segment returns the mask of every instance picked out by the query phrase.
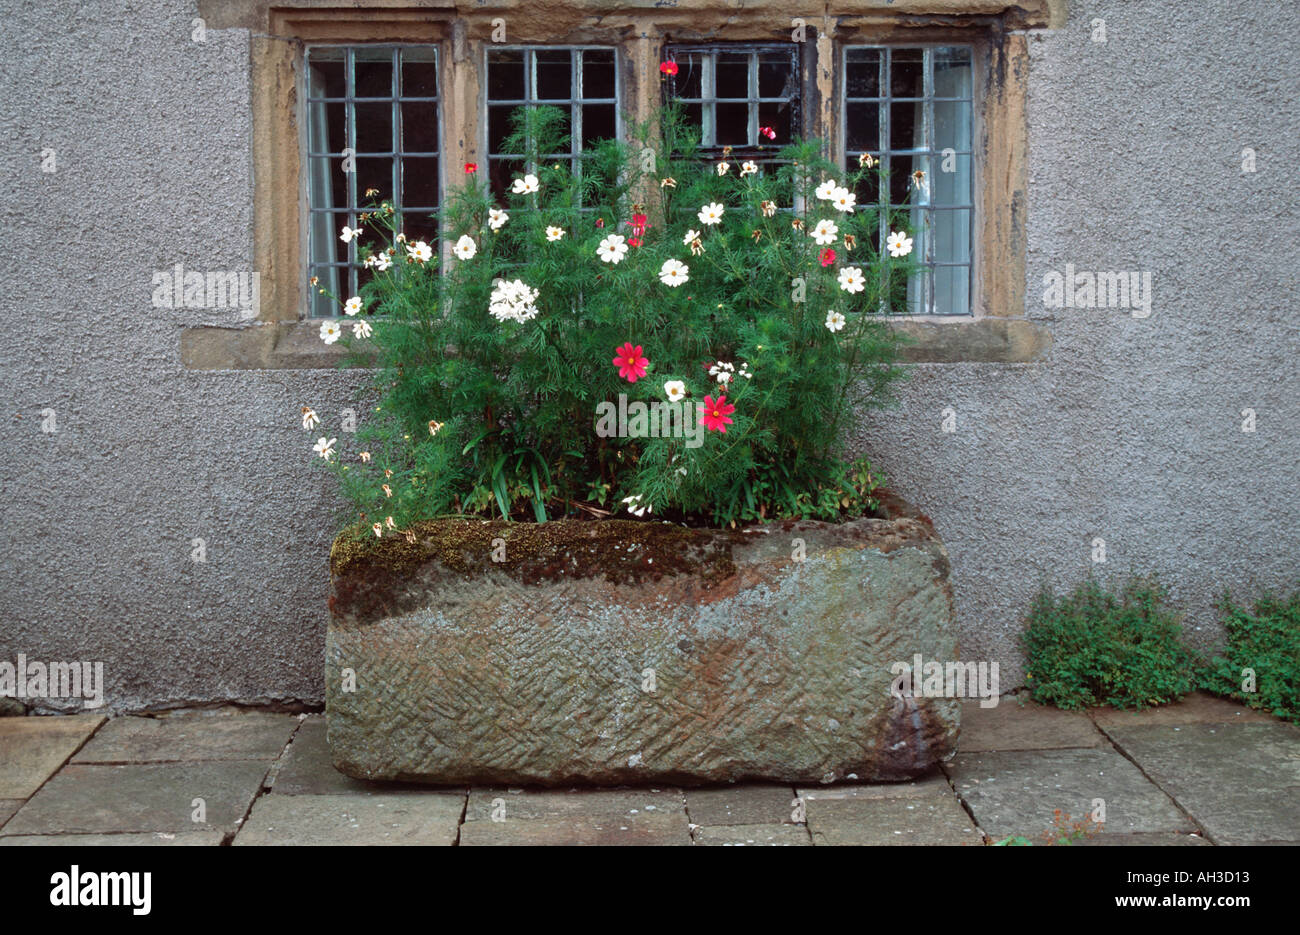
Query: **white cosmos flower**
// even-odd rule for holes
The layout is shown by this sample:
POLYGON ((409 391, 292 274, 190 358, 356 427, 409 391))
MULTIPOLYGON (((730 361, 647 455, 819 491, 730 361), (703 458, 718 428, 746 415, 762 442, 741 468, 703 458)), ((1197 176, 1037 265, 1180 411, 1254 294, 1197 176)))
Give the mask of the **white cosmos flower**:
POLYGON ((303 406, 301 410, 302 412, 302 421, 304 430, 309 430, 321 422, 316 412, 311 407, 303 406))
POLYGON ((815 192, 815 196, 821 200, 832 200, 836 191, 839 188, 838 183, 833 180, 826 180, 818 186, 815 192))
POLYGON ((321 436, 313 447, 313 451, 328 462, 333 453, 333 447, 336 443, 338 439, 328 439, 321 436))
POLYGON ((692 229, 688 230, 683 239, 683 245, 690 246, 694 240, 698 239, 701 235, 699 231, 698 231, 692 229))
POLYGON ((750 161, 746 161, 741 164, 740 176, 743 177, 747 175, 757 174, 758 168, 754 162, 750 161))
POLYGON ((635 516, 639 517, 643 515, 647 512, 653 513, 653 506, 649 504, 645 506, 640 506, 641 497, 639 494, 623 498, 622 503, 627 506, 628 512, 635 516))
POLYGON ((429 245, 421 239, 413 244, 407 244, 408 257, 423 264, 432 258, 432 251, 429 245))
POLYGON ((379 252, 381 253, 373 254, 366 259, 364 265, 368 267, 373 267, 380 271, 386 271, 391 265, 391 260, 386 252, 379 252))
POLYGON ((372 325, 365 319, 360 319, 353 323, 353 333, 355 338, 368 338, 372 332, 372 325))
POLYGON ((343 242, 348 243, 354 239, 359 238, 362 233, 361 228, 353 229, 344 224, 340 237, 343 242))
POLYGON ((515 179, 512 184, 512 192, 516 194, 536 193, 539 189, 539 180, 535 175, 527 174, 524 177, 515 179))
POLYGON ((702 207, 697 215, 701 223, 707 226, 716 225, 720 223, 725 209, 720 203, 711 203, 702 207))
POLYGON ((865 279, 859 266, 843 267, 838 274, 838 282, 841 290, 851 293, 857 293, 865 290, 865 279))
POLYGON ((538 314, 538 310, 534 304, 539 294, 537 290, 529 287, 520 279, 509 281, 498 279, 490 297, 489 312, 499 321, 513 320, 522 323, 531 319, 538 314))
POLYGON ((681 262, 675 259, 669 259, 662 265, 659 277, 664 284, 673 287, 678 286, 688 281, 689 268, 681 262))
POLYGON ((565 230, 556 226, 548 226, 546 232, 547 240, 550 242, 558 241, 566 234, 565 230))
POLYGON ((624 235, 612 234, 605 237, 600 243, 597 250, 597 254, 602 261, 615 264, 619 263, 627 252, 628 248, 624 235))
POLYGON ((675 402, 682 400, 686 394, 686 388, 684 382, 679 380, 672 380, 664 383, 664 390, 669 400, 675 402))
POLYGON ((832 332, 836 332, 840 330, 845 326, 846 320, 843 314, 833 310, 828 312, 825 323, 826 327, 832 332))
POLYGON ((834 243, 838 233, 838 227, 832 220, 820 220, 812 231, 812 235, 816 243, 822 246, 826 246, 834 243))
POLYGON ((831 199, 833 204, 836 209, 842 212, 853 212, 856 201, 856 195, 846 188, 840 187, 835 190, 831 199))
POLYGON ((332 344, 336 342, 341 335, 341 329, 338 321, 329 320, 322 323, 320 329, 320 338, 327 344, 332 344))
POLYGON ((730 167, 726 161, 723 161, 717 164, 716 169, 718 176, 722 176, 726 175, 730 167))
POLYGON ((463 261, 471 259, 476 255, 477 251, 476 243, 467 235, 462 235, 455 244, 453 250, 458 259, 463 261))
POLYGON ((344 310, 346 315, 353 316, 359 313, 362 309, 362 301, 360 297, 353 296, 344 303, 344 310))
POLYGON ((887 247, 892 257, 904 257, 911 253, 913 246, 913 239, 900 232, 891 232, 887 238, 887 247))
POLYGON ((489 218, 488 222, 489 226, 492 230, 498 230, 504 225, 509 218, 508 212, 495 208, 489 210, 489 218))

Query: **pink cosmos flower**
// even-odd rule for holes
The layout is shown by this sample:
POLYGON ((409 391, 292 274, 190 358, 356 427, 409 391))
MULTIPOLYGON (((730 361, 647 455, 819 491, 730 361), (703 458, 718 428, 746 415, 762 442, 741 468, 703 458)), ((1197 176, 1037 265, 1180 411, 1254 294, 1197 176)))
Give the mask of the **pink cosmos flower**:
POLYGON ((706 429, 726 434, 726 426, 733 423, 729 415, 735 411, 735 406, 727 403, 725 395, 719 395, 716 400, 706 395, 700 411, 700 418, 706 429))
POLYGON ((669 75, 674 75, 678 74, 679 68, 676 62, 672 61, 664 61, 660 66, 661 73, 669 75))
POLYGON ((759 128, 759 134, 765 136, 770 140, 775 140, 776 134, 773 128, 769 126, 759 128))
POLYGON ((819 255, 820 262, 822 267, 827 267, 836 261, 836 254, 834 250, 829 248, 824 248, 819 255))
POLYGON ((643 354, 643 346, 633 346, 627 342, 616 350, 616 356, 612 361, 615 366, 619 368, 619 375, 634 384, 639 378, 646 376, 649 361, 643 354))

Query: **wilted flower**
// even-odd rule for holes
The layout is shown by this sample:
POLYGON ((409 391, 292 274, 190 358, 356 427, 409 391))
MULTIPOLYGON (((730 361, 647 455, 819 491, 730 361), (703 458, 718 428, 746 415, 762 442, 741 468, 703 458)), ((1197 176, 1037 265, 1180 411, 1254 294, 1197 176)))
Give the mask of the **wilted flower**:
POLYGON ((768 199, 761 202, 760 207, 762 214, 766 217, 771 217, 775 215, 777 208, 776 204, 768 199))
POLYGON ((443 426, 444 424, 435 420, 429 420, 428 426, 431 436, 436 436, 443 426))
POLYGON ((301 407, 303 430, 309 430, 321 422, 316 413, 310 406, 301 407))
POLYGON ((367 451, 363 451, 358 454, 359 459, 364 463, 369 463, 371 459, 371 454, 367 451))
POLYGON ((926 191, 926 173, 922 170, 917 170, 912 173, 911 178, 913 185, 919 190, 926 191))
POLYGON ((432 255, 432 251, 429 245, 421 239, 413 244, 407 246, 408 258, 413 261, 424 263, 431 259, 432 255))
POLYGON ((382 537, 382 533, 383 527, 378 521, 372 525, 372 529, 374 533, 377 537, 382 537))
POLYGON ((660 181, 661 188, 675 188, 677 184, 675 179, 671 177, 666 177, 660 181))
POLYGON ((720 161, 716 167, 717 176, 722 176, 726 175, 730 167, 726 161, 720 161))
POLYGON ((381 485, 382 489, 387 497, 391 498, 392 494, 391 486, 387 484, 381 485))
POLYGON ((367 338, 371 335, 373 330, 369 320, 361 319, 354 322, 352 326, 354 338, 362 339, 367 338))
POLYGON ((861 153, 858 159, 860 166, 867 168, 872 168, 876 161, 873 156, 868 153, 861 153))
POLYGON ((758 170, 758 166, 753 161, 746 161, 741 164, 740 176, 743 177, 748 175, 757 174, 758 170))
POLYGON ((857 239, 855 235, 850 234, 846 234, 844 238, 844 244, 846 251, 851 251, 856 247, 857 239))
POLYGON ((653 512, 653 505, 640 506, 641 497, 639 494, 623 498, 622 503, 626 505, 629 513, 635 516, 640 517, 647 512, 653 512))

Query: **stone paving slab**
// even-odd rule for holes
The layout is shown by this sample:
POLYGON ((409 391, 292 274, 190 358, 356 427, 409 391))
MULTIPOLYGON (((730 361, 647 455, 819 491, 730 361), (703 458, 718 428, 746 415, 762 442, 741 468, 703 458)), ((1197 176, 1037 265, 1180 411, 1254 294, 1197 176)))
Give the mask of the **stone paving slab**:
POLYGON ((1216 844, 1241 844, 1300 840, 1300 728, 1271 719, 1271 723, 1205 723, 1168 726, 1108 727, 1108 733, 1155 781, 1200 823, 1216 844))
POLYGON ((1076 841, 1070 846, 1213 846, 1205 838, 1195 834, 1159 833, 1116 834, 1103 831, 1097 834, 1076 841))
POLYGON ((297 715, 250 711, 180 713, 159 717, 125 716, 111 719, 73 759, 74 764, 111 763, 147 763, 258 759, 271 761, 280 755, 298 723, 297 715))
POLYGON ((220 846, 225 836, 221 831, 206 832, 158 833, 21 835, 0 837, 0 846, 75 846, 79 847, 96 846, 220 846))
POLYGON ((1135 766, 1112 748, 1045 751, 1030 751, 960 754, 946 768, 958 793, 982 828, 994 841, 1018 834, 1035 841, 1054 827, 1054 812, 1058 809, 1071 817, 1071 822, 1083 820, 1092 811, 1095 798, 1105 800, 1107 833, 1186 832, 1197 830, 1161 790, 1149 781, 1135 766))
POLYGON ((260 788, 269 764, 258 761, 214 761, 202 763, 129 765, 125 766, 71 764, 63 769, 0 829, 0 835, 65 833, 151 832, 234 831, 260 788), (200 823, 192 820, 194 798, 203 798, 206 822, 200 823))
POLYGON ((902 845, 983 845, 983 839, 956 798, 950 794, 946 795, 859 797, 834 799, 809 797, 806 806, 809 832, 815 845, 885 846, 902 845))
POLYGON ((0 799, 24 799, 30 797, 78 748, 105 720, 103 715, 84 715, 0 718, 0 799))
POLYGON ((1123 711, 1108 707, 1093 709, 1090 713, 1093 720, 1102 728, 1193 724, 1200 723, 1279 723, 1272 715, 1252 709, 1239 702, 1202 692, 1194 692, 1177 703, 1149 708, 1139 711, 1123 711))
POLYGON ((25 804, 25 800, 19 799, 0 799, 0 827, 2 827, 8 820, 14 814, 25 804))
POLYGON ((457 826, 463 811, 465 799, 463 794, 427 792, 422 794, 340 793, 321 795, 282 795, 273 793, 260 798, 233 842, 235 846, 266 845, 312 846, 347 845, 452 845, 457 839, 457 826))
POLYGON ((556 845, 563 846, 648 846, 691 845, 692 840, 684 812, 641 812, 634 816, 612 817, 575 816, 564 819, 509 819, 499 822, 488 820, 467 821, 460 827, 460 846, 556 845))
POLYGON ((944 774, 938 771, 910 782, 861 784, 846 784, 830 786, 802 787, 797 789, 798 796, 806 801, 815 800, 866 799, 896 798, 929 795, 950 795, 952 790, 944 774))
POLYGON ((503 788, 475 788, 470 792, 465 821, 491 821, 494 815, 508 822, 516 819, 549 820, 589 818, 604 819, 633 819, 640 815, 671 814, 680 815, 685 828, 684 798, 681 790, 660 788, 648 789, 616 789, 608 790, 586 789, 568 791, 507 789, 503 788))
POLYGON ((709 827, 735 825, 775 825, 794 822, 793 814, 796 808, 794 788, 785 785, 745 784, 718 788, 690 789, 686 792, 687 809, 692 823, 709 827))
MULTIPOLYGON (((325 718, 321 715, 310 715, 304 719, 295 734, 287 752, 277 765, 273 778, 273 792, 288 795, 361 793, 431 788, 400 783, 383 783, 354 779, 334 769, 327 741, 325 718)), ((463 787, 454 791, 464 792, 463 787)))
POLYGON ((962 711, 962 730, 958 742, 958 753, 1102 747, 1108 743, 1105 737, 1085 712, 1071 712, 1036 704, 1027 700, 1022 703, 1017 698, 1003 698, 995 708, 982 708, 978 701, 964 701, 962 711))
POLYGON ((793 824, 761 824, 757 825, 733 825, 693 828, 693 837, 696 845, 707 846, 811 846, 812 842, 805 826, 793 824))

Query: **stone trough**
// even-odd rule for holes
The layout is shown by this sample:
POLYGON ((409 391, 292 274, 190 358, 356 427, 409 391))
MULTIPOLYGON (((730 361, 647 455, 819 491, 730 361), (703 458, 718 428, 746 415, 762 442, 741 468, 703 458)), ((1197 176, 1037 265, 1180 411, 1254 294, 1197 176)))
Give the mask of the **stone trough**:
POLYGON ((792 520, 737 530, 692 529, 655 521, 553 521, 542 525, 450 519, 420 523, 408 537, 361 540, 340 536, 331 552, 332 592, 326 663, 328 738, 336 767, 356 778, 444 783, 572 784, 703 783, 758 779, 797 783, 910 779, 955 752, 961 702, 951 698, 899 697, 891 691, 891 665, 915 658, 954 660, 957 652, 947 554, 929 519, 888 494, 876 515, 841 524, 792 520))

